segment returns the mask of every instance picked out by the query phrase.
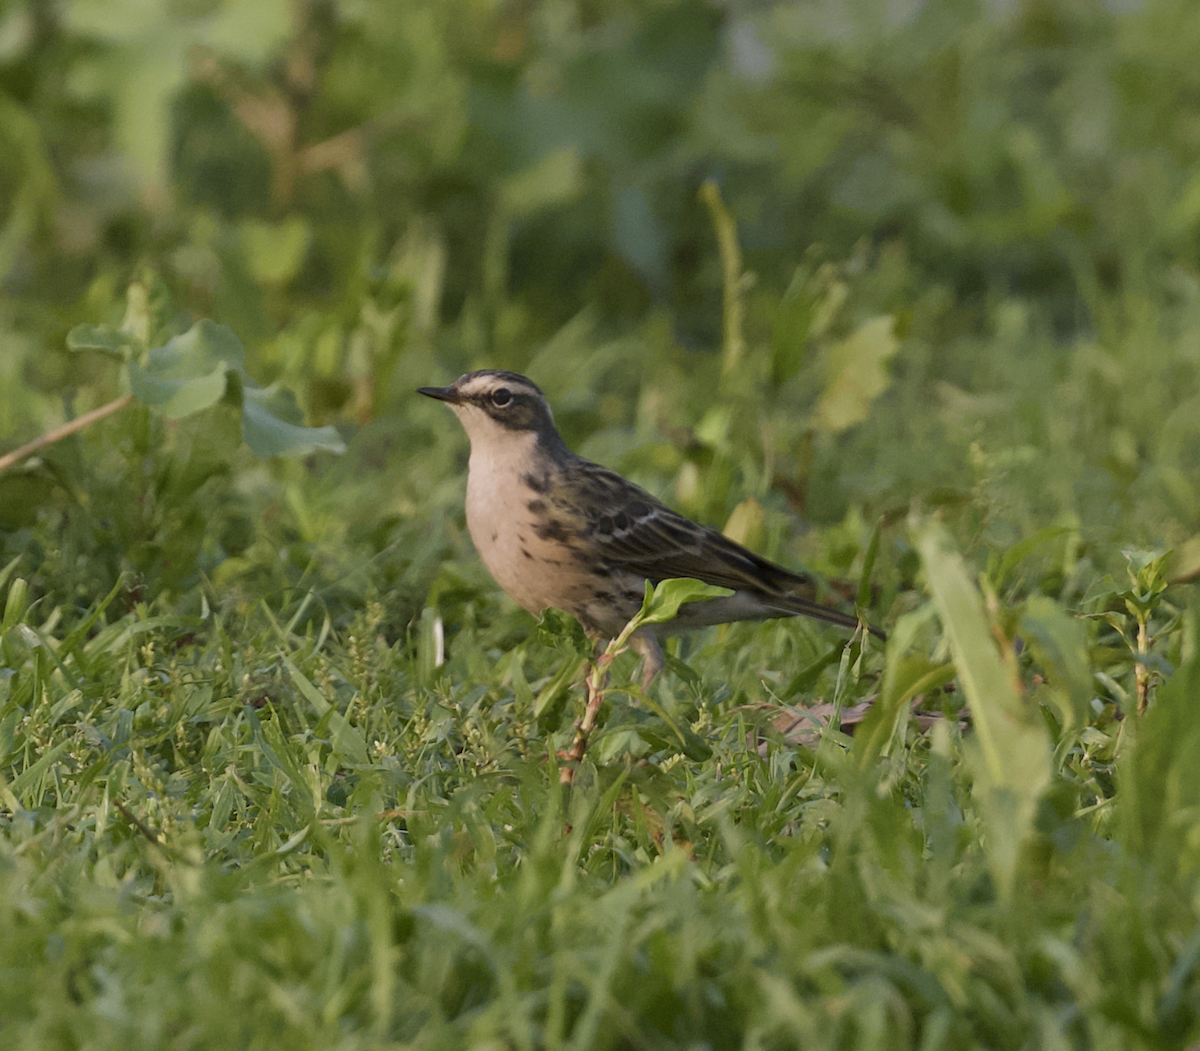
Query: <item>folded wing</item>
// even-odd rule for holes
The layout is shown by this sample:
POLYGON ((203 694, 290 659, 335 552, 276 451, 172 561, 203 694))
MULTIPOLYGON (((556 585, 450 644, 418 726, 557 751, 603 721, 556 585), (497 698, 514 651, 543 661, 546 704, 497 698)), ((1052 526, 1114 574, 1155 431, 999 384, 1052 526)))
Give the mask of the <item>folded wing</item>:
POLYGON ((859 625, 859 617, 817 602, 817 585, 811 576, 793 573, 757 555, 708 527, 702 526, 669 509, 645 491, 599 465, 580 460, 578 468, 587 470, 590 484, 579 489, 595 494, 594 503, 586 509, 585 519, 592 524, 591 536, 604 562, 612 568, 640 574, 655 583, 668 578, 687 577, 754 596, 764 607, 781 613, 803 615, 853 629, 859 625))

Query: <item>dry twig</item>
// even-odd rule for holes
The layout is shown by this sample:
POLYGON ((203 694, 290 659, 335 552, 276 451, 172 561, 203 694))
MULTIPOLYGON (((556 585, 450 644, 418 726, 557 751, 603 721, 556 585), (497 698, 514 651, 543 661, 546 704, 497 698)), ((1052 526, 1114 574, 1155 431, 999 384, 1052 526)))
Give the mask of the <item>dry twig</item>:
POLYGON ((134 400, 132 394, 127 394, 60 426, 46 433, 18 448, 0 457, 0 474, 28 457, 53 444, 128 406, 134 400))

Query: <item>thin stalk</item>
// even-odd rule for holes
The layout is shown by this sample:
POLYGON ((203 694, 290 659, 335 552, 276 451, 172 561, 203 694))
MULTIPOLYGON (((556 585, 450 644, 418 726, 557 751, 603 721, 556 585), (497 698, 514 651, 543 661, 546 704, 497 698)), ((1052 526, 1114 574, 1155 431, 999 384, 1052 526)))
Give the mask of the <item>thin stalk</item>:
POLYGON ((55 443, 128 406, 134 399, 133 394, 127 394, 58 427, 14 450, 0 457, 0 474, 12 467, 26 458, 55 443))
POLYGON ((1135 666, 1135 672, 1137 711, 1139 715, 1145 712, 1148 702, 1151 679, 1151 673, 1144 660, 1149 651, 1149 641, 1147 620, 1139 619, 1137 643, 1138 660, 1135 666))
POLYGON ((722 376, 728 376, 738 368, 744 353, 745 343, 743 332, 744 309, 743 294, 747 281, 742 269, 742 256, 738 242, 736 222, 721 199, 716 181, 708 178, 700 188, 699 198, 709 211, 717 239, 722 272, 723 298, 723 333, 722 376))
POLYGON ((587 700, 584 713, 575 723, 576 732, 571 746, 559 755, 567 762, 559 770, 560 784, 572 784, 576 767, 585 755, 589 739, 604 701, 609 668, 616 655, 607 651, 597 657, 586 678, 587 700))

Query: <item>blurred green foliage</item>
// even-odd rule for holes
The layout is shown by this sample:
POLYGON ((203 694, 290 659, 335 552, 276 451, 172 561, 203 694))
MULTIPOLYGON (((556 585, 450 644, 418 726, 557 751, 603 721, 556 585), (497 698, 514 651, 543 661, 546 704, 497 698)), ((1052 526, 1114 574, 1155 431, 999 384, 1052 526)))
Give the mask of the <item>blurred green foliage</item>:
POLYGON ((1188 586, 1200 564, 1200 11, 1190 0, 1099 5, 1075 0, 526 0, 0 0, 0 448, 6 451, 127 392, 142 400, 0 475, 0 1046, 845 1047, 1184 1047, 1200 1040, 1196 874, 1198 606, 1188 586), (672 642, 667 674, 641 697, 627 656, 614 665, 611 702, 568 791, 554 768, 582 705, 578 627, 549 615, 539 629, 496 590, 472 551, 461 513, 466 440, 444 410, 412 390, 487 365, 528 372, 546 391, 570 445, 773 558, 848 583, 892 633, 885 655, 807 623, 736 624, 672 642), (348 453, 256 460, 294 441, 256 413, 338 430, 348 453), (146 300, 140 342, 187 365, 129 354, 130 289, 146 300), (778 714, 820 700, 831 720, 793 733, 778 714))

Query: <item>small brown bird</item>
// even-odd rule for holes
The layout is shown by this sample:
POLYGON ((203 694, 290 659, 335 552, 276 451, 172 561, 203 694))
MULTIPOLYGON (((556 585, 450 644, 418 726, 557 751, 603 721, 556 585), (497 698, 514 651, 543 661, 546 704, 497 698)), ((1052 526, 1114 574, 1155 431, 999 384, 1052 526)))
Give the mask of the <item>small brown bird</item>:
POLYGON ((646 685, 664 664, 658 636, 721 623, 802 615, 852 629, 860 627, 859 617, 818 602, 813 578, 778 567, 712 529, 685 518, 616 473, 571 452, 559 434, 544 395, 530 379, 508 371, 484 370, 465 374, 449 387, 421 387, 419 393, 448 403, 463 424, 471 443, 465 507, 472 540, 492 577, 518 604, 536 615, 552 605, 574 615, 593 637, 615 637, 642 606, 645 582, 688 577, 734 591, 732 595, 686 603, 672 622, 638 629, 630 645, 644 657, 643 681, 646 685))

